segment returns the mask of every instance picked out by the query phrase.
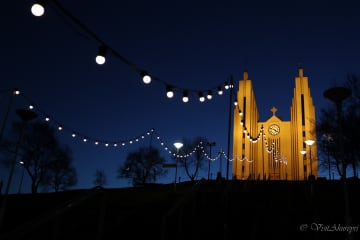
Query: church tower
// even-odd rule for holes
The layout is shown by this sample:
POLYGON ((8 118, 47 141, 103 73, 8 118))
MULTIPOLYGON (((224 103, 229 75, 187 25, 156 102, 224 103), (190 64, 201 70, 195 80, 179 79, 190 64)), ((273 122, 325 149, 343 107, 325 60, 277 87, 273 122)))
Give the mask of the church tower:
POLYGON ((272 116, 264 122, 259 122, 259 115, 252 83, 248 78, 248 73, 244 72, 243 79, 239 81, 239 88, 237 94, 237 100, 238 104, 235 108, 233 134, 233 151, 232 174, 234 179, 250 179, 255 180, 259 179, 278 180, 306 180, 312 175, 316 178, 318 174, 317 152, 316 150, 315 111, 308 83, 308 77, 303 76, 303 69, 299 68, 298 76, 295 79, 295 84, 294 93, 290 109, 290 121, 284 121, 276 115, 277 111, 276 107, 271 108, 272 116))

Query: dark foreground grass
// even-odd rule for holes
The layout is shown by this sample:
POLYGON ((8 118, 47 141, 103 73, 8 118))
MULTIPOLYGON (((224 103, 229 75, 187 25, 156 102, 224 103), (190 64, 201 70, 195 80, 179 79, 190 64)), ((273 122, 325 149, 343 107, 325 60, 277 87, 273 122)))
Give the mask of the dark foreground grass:
POLYGON ((9 195, 3 228, 0 234, 0 240, 13 239, 35 240, 50 239, 141 239, 145 238, 158 239, 312 239, 346 239, 352 231, 353 240, 359 239, 360 209, 359 184, 357 180, 349 182, 350 214, 352 218, 350 223, 344 222, 344 201, 343 186, 340 181, 315 181, 312 186, 308 181, 216 181, 185 182, 177 184, 175 189, 174 184, 153 184, 141 187, 113 189, 98 188, 50 193, 9 195))

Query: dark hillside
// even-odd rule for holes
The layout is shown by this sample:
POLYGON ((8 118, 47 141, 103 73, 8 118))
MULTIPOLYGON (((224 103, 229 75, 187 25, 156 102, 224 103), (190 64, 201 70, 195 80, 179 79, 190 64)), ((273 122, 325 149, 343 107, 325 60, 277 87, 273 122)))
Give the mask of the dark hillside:
POLYGON ((351 230, 355 233, 353 239, 360 239, 358 231, 360 220, 360 198, 357 193, 360 189, 358 181, 349 182, 350 207, 352 219, 351 225, 347 226, 344 222, 344 208, 342 183, 338 181, 318 181, 314 183, 312 195, 309 182, 255 181, 202 181, 195 183, 185 182, 177 185, 175 189, 173 184, 163 185, 157 184, 136 188, 108 189, 98 188, 83 190, 77 190, 53 193, 10 195, 8 201, 5 218, 5 225, 0 236, 0 240, 27 239, 41 240, 50 239, 58 240, 67 239, 131 239, 149 238, 162 239, 259 239, 265 237, 269 239, 346 239, 345 230, 351 230))

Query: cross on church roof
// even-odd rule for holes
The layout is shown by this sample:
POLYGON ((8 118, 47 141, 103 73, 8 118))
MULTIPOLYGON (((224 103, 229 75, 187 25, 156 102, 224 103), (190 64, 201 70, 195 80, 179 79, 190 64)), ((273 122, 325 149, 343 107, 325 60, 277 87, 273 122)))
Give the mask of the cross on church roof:
POLYGON ((273 106, 271 110, 270 110, 273 114, 273 116, 275 116, 275 112, 276 113, 278 109, 277 108, 273 106))

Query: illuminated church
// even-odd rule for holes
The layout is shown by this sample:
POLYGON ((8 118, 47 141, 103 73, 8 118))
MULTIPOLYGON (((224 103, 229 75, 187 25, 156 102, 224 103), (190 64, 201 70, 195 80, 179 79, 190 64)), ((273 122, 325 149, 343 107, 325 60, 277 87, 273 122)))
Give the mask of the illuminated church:
POLYGON ((233 134, 233 151, 232 174, 234 179, 271 180, 306 180, 312 175, 316 178, 318 174, 318 162, 317 162, 315 109, 308 84, 308 77, 303 76, 303 69, 299 68, 298 75, 295 79, 295 84, 294 93, 290 110, 290 121, 284 121, 276 115, 277 111, 276 107, 271 108, 272 116, 263 122, 259 122, 259 115, 256 103, 255 96, 251 80, 248 79, 248 73, 244 72, 243 80, 239 80, 239 88, 237 92, 237 105, 235 106, 233 134))

